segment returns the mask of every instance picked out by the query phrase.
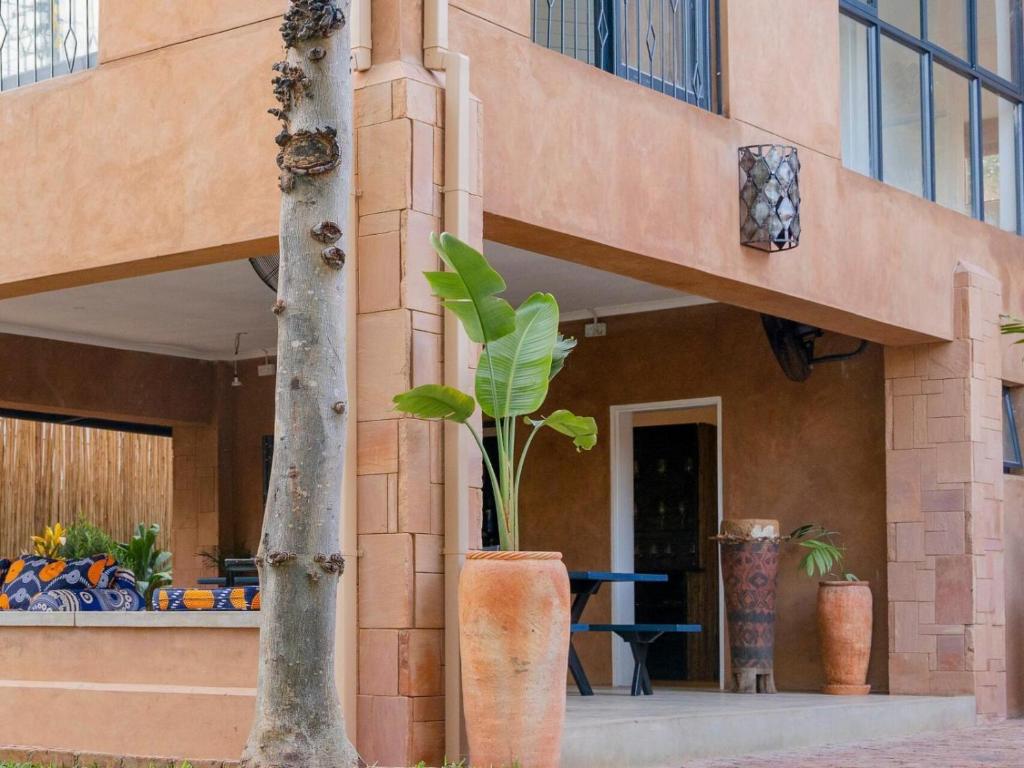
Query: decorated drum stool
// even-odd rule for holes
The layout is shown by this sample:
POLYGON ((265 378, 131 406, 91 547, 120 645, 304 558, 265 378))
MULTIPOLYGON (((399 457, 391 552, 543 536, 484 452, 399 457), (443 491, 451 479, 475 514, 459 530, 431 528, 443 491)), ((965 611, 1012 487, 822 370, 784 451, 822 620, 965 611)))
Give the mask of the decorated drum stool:
POLYGON ((735 693, 775 693, 773 662, 776 590, 780 541, 778 520, 750 519, 723 520, 719 537, 725 601, 735 693))

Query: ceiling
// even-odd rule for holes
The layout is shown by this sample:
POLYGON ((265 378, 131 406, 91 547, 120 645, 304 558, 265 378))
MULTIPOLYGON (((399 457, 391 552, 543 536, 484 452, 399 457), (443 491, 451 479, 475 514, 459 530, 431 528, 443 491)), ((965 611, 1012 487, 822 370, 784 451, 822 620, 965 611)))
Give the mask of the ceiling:
MULTIPOLYGON (((256 275, 247 259, 55 291, 0 301, 0 332, 201 359, 226 360, 233 358, 235 333, 242 333, 238 358, 259 357, 276 349, 276 321, 270 310, 275 295, 256 275)), ((663 309, 706 302, 702 298, 489 241, 484 246, 489 260, 505 278, 509 288, 504 295, 515 305, 537 290, 552 292, 559 301, 563 320, 569 320, 663 309)))
POLYGON ((484 251, 489 261, 505 278, 508 288, 504 296, 515 305, 535 291, 551 292, 558 299, 562 320, 574 320, 593 317, 594 312, 599 316, 633 313, 708 303, 706 299, 666 288, 491 241, 484 241, 484 251))
POLYGON ((257 276, 247 259, 55 291, 0 301, 0 332, 57 339, 95 345, 203 359, 225 360, 233 357, 235 334, 241 332, 239 357, 263 356, 265 348, 273 354, 276 347, 276 321, 271 311, 275 295, 257 276))

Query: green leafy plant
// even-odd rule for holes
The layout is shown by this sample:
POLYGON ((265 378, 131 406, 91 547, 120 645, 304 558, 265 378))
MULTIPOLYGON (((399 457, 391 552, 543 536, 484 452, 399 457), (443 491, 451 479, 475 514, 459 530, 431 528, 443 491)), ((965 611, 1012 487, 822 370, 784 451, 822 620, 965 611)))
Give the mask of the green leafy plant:
POLYGON ((172 576, 171 561, 172 556, 170 552, 161 550, 155 544, 160 531, 160 526, 154 523, 147 527, 143 524, 139 524, 130 541, 116 544, 114 553, 120 565, 133 572, 136 578, 138 591, 143 595, 147 609, 151 606, 151 598, 156 589, 171 583, 172 576))
POLYGON ((505 282, 478 251, 448 233, 432 235, 430 241, 449 271, 424 273, 431 287, 446 309, 458 317, 470 340, 484 347, 476 369, 474 397, 449 386, 425 384, 394 397, 395 409, 421 418, 450 420, 465 425, 479 446, 495 496, 501 550, 519 550, 518 498, 526 454, 540 429, 545 426, 572 439, 578 451, 592 449, 597 440, 596 421, 562 409, 534 419, 547 397, 549 382, 557 375, 576 342, 559 334, 559 310, 555 298, 549 293, 533 293, 516 309, 497 295, 506 289, 505 282), (478 404, 482 412, 493 419, 497 440, 497 461, 492 463, 471 420, 478 404), (520 451, 516 452, 518 419, 529 429, 520 451))
MULTIPOLYGON (((1024 336, 1024 320, 1019 319, 1008 315, 1002 315, 1001 320, 1000 329, 1002 334, 1007 335, 1020 335, 1024 336)), ((1013 342, 1016 344, 1024 344, 1024 337, 1013 342)))
POLYGON ((817 573, 822 579, 839 574, 847 581, 859 581, 858 577, 852 573, 840 570, 846 551, 837 545, 834 540, 838 533, 816 524, 806 524, 797 528, 790 534, 790 538, 799 542, 797 545, 807 550, 797 567, 812 579, 817 573))
POLYGON ((65 532, 65 541, 61 548, 61 556, 69 560, 75 560, 88 557, 96 554, 112 554, 115 550, 115 543, 112 537, 99 527, 79 516, 75 523, 68 527, 65 532))

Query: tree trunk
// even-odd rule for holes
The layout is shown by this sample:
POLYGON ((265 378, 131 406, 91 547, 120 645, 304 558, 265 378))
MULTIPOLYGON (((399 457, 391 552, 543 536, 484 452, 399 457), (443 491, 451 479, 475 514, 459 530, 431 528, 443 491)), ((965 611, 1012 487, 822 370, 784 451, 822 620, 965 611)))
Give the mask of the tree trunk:
POLYGON ((291 0, 281 28, 288 58, 275 65, 274 93, 279 105, 270 111, 283 122, 278 138, 281 191, 278 297, 272 308, 278 319, 275 444, 270 486, 258 556, 263 621, 261 631, 255 720, 241 761, 244 768, 351 768, 359 759, 346 737, 335 679, 336 593, 344 562, 339 552, 341 488, 347 396, 345 370, 345 277, 342 226, 346 223, 350 190, 352 98, 347 0, 291 0))

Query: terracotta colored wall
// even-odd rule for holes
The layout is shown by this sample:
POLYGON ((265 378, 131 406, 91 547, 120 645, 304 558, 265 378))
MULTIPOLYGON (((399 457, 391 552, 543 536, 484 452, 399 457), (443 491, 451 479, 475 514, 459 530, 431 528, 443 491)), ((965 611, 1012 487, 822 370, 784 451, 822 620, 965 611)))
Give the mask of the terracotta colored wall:
POLYGON ((184 423, 208 423, 212 417, 210 394, 214 379, 214 365, 204 361, 19 336, 0 334, 0 359, 18 362, 0 366, 0 403, 7 407, 165 424, 184 423))
POLYGON ((231 365, 222 364, 225 374, 222 378, 220 386, 227 431, 222 458, 222 472, 229 472, 230 497, 224 518, 226 527, 222 539, 226 545, 245 549, 255 554, 258 546, 264 511, 263 488, 262 437, 274 433, 274 407, 275 377, 259 377, 256 370, 263 360, 252 360, 239 363, 239 375, 244 384, 239 388, 230 387, 231 365))
MULTIPOLYGON (((569 568, 601 569, 610 566, 609 405, 716 396, 722 396, 724 516, 779 518, 784 531, 813 520, 842 532, 851 571, 872 582, 875 599, 875 629, 870 681, 878 691, 887 686, 884 391, 880 348, 873 346, 857 360, 819 367, 807 383, 786 381, 769 350, 757 315, 725 304, 692 308, 609 318, 606 339, 583 339, 553 386, 546 408, 565 407, 597 418, 601 437, 595 450, 577 455, 568 442, 551 433, 538 437, 530 456, 522 502, 524 548, 562 550, 569 568)), ((787 549, 780 571, 776 663, 777 681, 784 690, 812 690, 822 684, 814 616, 817 583, 796 574, 797 552, 787 549)), ((595 634, 580 640, 585 666, 597 682, 610 681, 609 639, 595 634)), ((610 591, 602 591, 587 610, 591 619, 610 618, 610 591)), ((580 324, 568 324, 564 330, 582 338, 580 324)), ((849 339, 829 342, 849 348, 849 339)))
POLYGON ((766 0, 742 0, 728 5, 729 89, 733 120, 716 116, 541 47, 481 17, 455 7, 452 12, 452 47, 471 56, 473 88, 484 106, 485 230, 489 238, 752 308, 761 309, 887 343, 907 343, 928 337, 953 338, 952 273, 958 259, 970 259, 1004 280, 1006 309, 1020 313, 1024 288, 1018 265, 1021 239, 843 168, 838 158, 838 9, 836 3, 787 1, 785 41, 765 50, 778 36, 765 35, 766 0), (800 143, 803 240, 797 251, 771 257, 739 245, 736 148, 782 139, 800 143))
POLYGON ((135 0, 104 0, 100 20, 101 61, 105 63, 143 52, 181 43, 212 34, 280 16, 287 5, 287 0, 220 0, 214 3, 182 3, 177 0, 150 0, 141 4, 135 0))
POLYGON ((0 626, 0 663, 5 671, 0 686, 0 744, 94 752, 218 760, 239 758, 254 712, 258 638, 257 628, 140 628, 43 625, 39 626, 0 626), (43 727, 41 723, 59 723, 60 727, 43 727), (90 712, 109 716, 82 717, 90 712))
POLYGON ((1004 520, 1006 611, 1006 650, 1007 706, 1009 717, 1019 717, 1024 715, 1024 643, 1020 642, 1024 635, 1024 581, 1020 578, 1024 570, 1024 475, 1006 475, 1004 479, 1004 520))
MULTIPOLYGON (((951 335, 952 314, 947 299, 954 259, 968 257, 1008 281, 1007 309, 1020 311, 1020 278, 1010 275, 1019 239, 843 169, 836 157, 836 5, 787 1, 787 45, 766 48, 762 22, 767 0, 728 2, 724 33, 731 119, 711 115, 530 43, 528 1, 460 0, 451 12, 451 47, 471 55, 475 92, 483 101, 489 236, 751 307, 755 306, 894 344, 951 335), (780 137, 802 144, 805 239, 798 252, 770 258, 737 246, 736 146, 780 137), (802 74, 811 68, 821 76, 808 83, 802 74), (793 109, 789 93, 799 93, 801 109, 793 109)), ((9 159, 12 178, 61 178, 0 213, 6 248, 0 264, 0 296, 273 250, 278 212, 271 139, 277 127, 266 117, 268 68, 279 52, 275 0, 191 8, 196 4, 160 3, 160 22, 123 0, 104 5, 104 56, 115 59, 95 69, 0 95, 0 152, 9 159), (78 200, 57 227, 38 228, 71 197, 78 200)), ((390 55, 416 59, 419 1, 375 3, 378 63, 390 55)))
MULTIPOLYGON (((4 241, 0 262, 0 296, 272 252, 276 247, 278 196, 272 139, 279 127, 268 115, 270 67, 280 53, 279 23, 272 19, 108 63, 73 75, 4 93, 0 99, 0 153, 12 159, 5 169, 8 178, 20 178, 33 190, 0 213, 4 241)), ((215 4, 173 3, 174 12, 157 17, 148 4, 133 4, 150 12, 144 20, 131 13, 125 23, 157 30, 187 25, 187 19, 204 15, 187 7, 215 4)), ((119 9, 104 4, 104 15, 110 16, 103 30, 119 42, 111 27, 119 9)))

